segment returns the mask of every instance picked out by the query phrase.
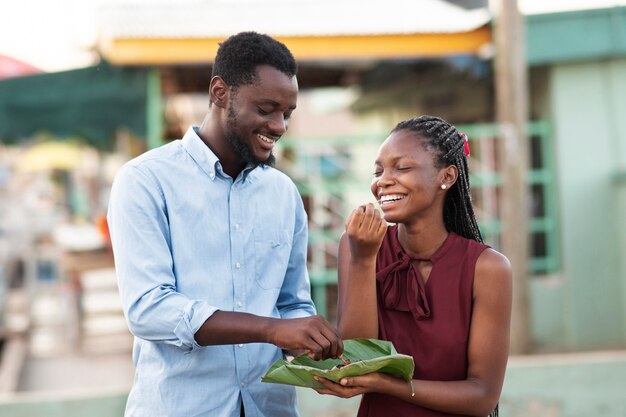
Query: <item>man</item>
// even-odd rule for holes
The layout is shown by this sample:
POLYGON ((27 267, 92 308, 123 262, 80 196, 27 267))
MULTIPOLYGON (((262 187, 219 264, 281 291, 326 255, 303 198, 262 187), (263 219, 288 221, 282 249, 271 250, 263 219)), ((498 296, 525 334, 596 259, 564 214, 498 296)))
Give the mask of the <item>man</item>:
POLYGON ((200 127, 189 128, 184 137, 129 161, 118 173, 112 189, 108 216, 121 296, 129 326, 135 337, 133 359, 137 370, 126 408, 126 416, 230 416, 259 416, 276 417, 297 415, 294 387, 260 382, 262 376, 284 350, 304 351, 316 359, 341 356, 343 347, 336 329, 314 311, 306 267, 307 225, 302 201, 292 180, 272 167, 274 143, 286 132, 290 115, 295 108, 298 90, 295 59, 283 44, 267 36, 249 31, 232 36, 221 44, 215 60, 210 87, 210 107, 200 127))

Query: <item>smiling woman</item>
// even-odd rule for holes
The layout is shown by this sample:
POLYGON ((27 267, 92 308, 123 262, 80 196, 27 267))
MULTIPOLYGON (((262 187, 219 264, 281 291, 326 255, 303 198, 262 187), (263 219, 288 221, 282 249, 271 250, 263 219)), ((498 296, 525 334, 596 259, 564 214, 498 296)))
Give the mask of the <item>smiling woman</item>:
POLYGON ((483 243, 474 215, 470 194, 464 135, 442 119, 430 116, 420 116, 399 123, 379 149, 371 191, 378 200, 383 216, 370 204, 360 206, 349 216, 339 250, 339 328, 344 338, 376 338, 391 341, 399 353, 409 355, 414 359, 415 369, 410 383, 383 373, 347 377, 337 382, 320 378, 322 386, 317 392, 346 398, 363 394, 358 417, 381 417, 391 415, 426 417, 461 415, 497 415, 497 403, 501 392, 508 354, 511 301, 511 272, 508 259, 483 243))

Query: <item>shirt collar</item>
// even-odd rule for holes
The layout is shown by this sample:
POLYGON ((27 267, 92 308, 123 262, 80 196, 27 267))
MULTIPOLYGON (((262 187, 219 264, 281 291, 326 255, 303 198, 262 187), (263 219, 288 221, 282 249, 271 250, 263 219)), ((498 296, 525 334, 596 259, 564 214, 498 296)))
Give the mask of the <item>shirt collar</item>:
MULTIPOLYGON (((215 179, 216 174, 220 174, 223 176, 228 176, 223 171, 219 159, 209 147, 203 141, 198 134, 198 126, 191 126, 182 138, 182 144, 186 151, 204 172, 209 176, 211 180, 215 179)), ((241 173, 242 181, 252 181, 257 178, 260 172, 268 167, 263 165, 259 171, 255 166, 248 164, 241 173)))

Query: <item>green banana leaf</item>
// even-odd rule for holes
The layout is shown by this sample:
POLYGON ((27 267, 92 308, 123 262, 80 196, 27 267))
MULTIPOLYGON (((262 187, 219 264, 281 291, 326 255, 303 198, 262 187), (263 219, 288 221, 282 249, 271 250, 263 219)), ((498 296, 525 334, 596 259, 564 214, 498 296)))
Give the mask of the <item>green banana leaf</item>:
POLYGON ((318 361, 309 358, 306 354, 296 357, 290 362, 283 359, 277 360, 270 368, 262 378, 262 382, 268 382, 315 388, 324 388, 321 384, 312 378, 317 376, 337 382, 346 377, 363 375, 375 372, 382 372, 396 375, 408 381, 412 380, 414 368, 413 358, 407 355, 399 354, 391 342, 374 339, 349 339, 343 341, 344 346, 343 359, 329 359, 318 361), (346 365, 344 360, 350 361, 346 365))

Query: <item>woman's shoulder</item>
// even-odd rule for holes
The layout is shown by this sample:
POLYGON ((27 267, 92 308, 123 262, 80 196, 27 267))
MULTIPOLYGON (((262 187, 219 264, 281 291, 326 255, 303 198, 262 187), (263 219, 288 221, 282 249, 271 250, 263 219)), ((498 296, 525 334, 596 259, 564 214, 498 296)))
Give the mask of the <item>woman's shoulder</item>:
POLYGON ((477 269, 480 268, 495 269, 503 271, 510 271, 511 267, 510 262, 506 256, 491 247, 487 246, 482 252, 478 258, 477 263, 477 269))
POLYGON ((510 261, 506 256, 492 248, 489 247, 482 252, 478 258, 476 263, 474 284, 475 288, 484 286, 489 288, 510 287, 512 279, 512 274, 510 261))

